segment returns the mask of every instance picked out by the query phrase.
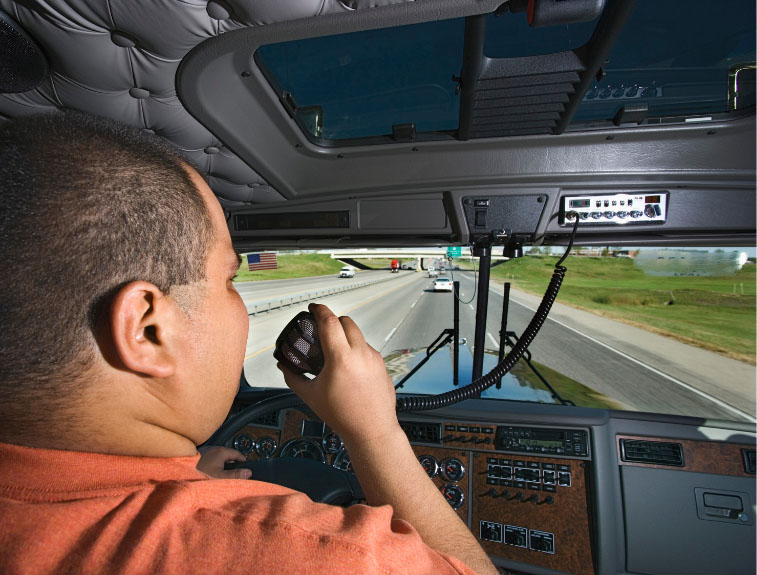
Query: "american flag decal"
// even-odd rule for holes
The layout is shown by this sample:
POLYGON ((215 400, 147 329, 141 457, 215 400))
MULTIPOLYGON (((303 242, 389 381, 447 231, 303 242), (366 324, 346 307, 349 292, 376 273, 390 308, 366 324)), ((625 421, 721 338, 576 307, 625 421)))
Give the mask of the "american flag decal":
POLYGON ((267 252, 263 253, 251 253, 247 254, 248 267, 249 271, 256 271, 268 269, 277 269, 277 257, 275 252, 267 252))

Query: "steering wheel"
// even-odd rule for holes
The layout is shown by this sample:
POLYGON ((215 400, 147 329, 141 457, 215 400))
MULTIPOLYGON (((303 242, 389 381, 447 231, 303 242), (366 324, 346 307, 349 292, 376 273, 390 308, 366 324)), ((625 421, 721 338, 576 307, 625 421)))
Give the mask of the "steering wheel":
MULTIPOLYGON (((337 505, 350 505, 366 498, 354 474, 347 471, 339 470, 314 460, 288 457, 267 459, 227 464, 226 469, 245 467, 252 471, 252 479, 278 484, 307 494, 313 501, 337 505)), ((204 445, 227 446, 238 431, 260 417, 270 412, 290 408, 303 408, 307 405, 294 392, 266 399, 247 407, 227 420, 204 445)))

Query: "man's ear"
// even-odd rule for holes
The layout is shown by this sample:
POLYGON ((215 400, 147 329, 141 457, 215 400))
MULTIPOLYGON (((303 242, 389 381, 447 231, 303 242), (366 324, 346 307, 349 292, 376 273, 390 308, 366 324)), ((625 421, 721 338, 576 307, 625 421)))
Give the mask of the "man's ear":
POLYGON ((117 293, 111 304, 110 315, 110 330, 115 351, 124 366, 134 372, 157 378, 164 378, 172 375, 177 365, 177 336, 183 332, 181 323, 183 316, 179 310, 177 304, 167 297, 152 282, 136 281, 123 286, 117 293))

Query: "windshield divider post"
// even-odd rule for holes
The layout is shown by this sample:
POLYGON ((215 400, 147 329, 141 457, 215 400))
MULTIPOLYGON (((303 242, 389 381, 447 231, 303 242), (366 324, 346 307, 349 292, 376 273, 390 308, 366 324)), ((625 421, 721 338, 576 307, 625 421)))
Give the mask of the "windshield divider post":
POLYGON ((633 11, 637 0, 612 0, 607 2, 588 43, 574 51, 586 68, 580 74, 578 84, 574 86, 574 90, 552 133, 556 135, 562 134, 570 123, 585 95, 602 74, 602 67, 615 41, 620 34, 628 18, 633 11))
POLYGON ((488 305, 489 284, 491 261, 491 245, 485 244, 475 244, 471 253, 475 256, 479 257, 479 275, 475 326, 472 381, 479 379, 482 375, 486 328, 486 320, 488 305))
POLYGON ((487 14, 478 15, 465 17, 465 26, 462 69, 459 77, 460 95, 460 108, 457 137, 462 141, 470 139, 473 116, 473 111, 475 99, 476 85, 483 66, 484 54, 484 45, 487 14))

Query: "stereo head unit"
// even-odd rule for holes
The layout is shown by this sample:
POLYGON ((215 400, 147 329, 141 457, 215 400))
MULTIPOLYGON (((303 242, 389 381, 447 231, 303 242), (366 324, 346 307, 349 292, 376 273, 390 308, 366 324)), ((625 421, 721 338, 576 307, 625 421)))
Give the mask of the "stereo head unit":
POLYGON ((525 452, 531 452, 535 454, 542 454, 572 456, 588 456, 588 433, 584 430, 578 430, 528 427, 498 426, 496 430, 494 445, 495 449, 508 451, 525 452))

